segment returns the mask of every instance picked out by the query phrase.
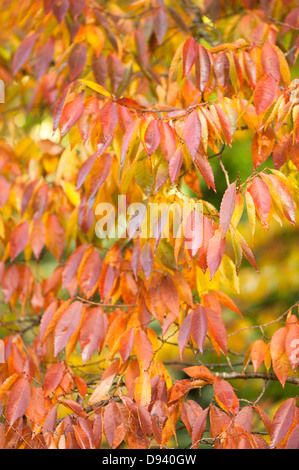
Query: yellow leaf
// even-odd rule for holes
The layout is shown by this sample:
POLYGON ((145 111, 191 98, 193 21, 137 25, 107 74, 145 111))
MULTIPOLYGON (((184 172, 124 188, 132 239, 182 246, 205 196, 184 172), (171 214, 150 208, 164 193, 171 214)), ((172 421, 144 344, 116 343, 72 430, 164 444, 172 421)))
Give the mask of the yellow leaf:
POLYGON ((111 98, 111 94, 102 86, 92 81, 84 79, 81 79, 80 82, 87 86, 87 87, 100 94, 109 98, 111 98))

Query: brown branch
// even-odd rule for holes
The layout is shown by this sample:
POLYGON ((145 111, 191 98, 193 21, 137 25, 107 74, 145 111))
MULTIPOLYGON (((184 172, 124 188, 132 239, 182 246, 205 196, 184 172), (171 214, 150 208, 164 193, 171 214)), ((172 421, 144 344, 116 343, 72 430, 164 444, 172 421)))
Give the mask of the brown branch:
MULTIPOLYGON (((245 379, 243 380, 252 379, 262 379, 268 381, 279 381, 278 377, 273 373, 255 372, 249 372, 242 374, 242 372, 214 372, 213 374, 215 377, 227 380, 236 379, 245 379)), ((287 383, 298 385, 299 383, 299 377, 288 377, 286 380, 287 383)), ((202 379, 195 379, 193 382, 193 388, 202 387, 202 379)))

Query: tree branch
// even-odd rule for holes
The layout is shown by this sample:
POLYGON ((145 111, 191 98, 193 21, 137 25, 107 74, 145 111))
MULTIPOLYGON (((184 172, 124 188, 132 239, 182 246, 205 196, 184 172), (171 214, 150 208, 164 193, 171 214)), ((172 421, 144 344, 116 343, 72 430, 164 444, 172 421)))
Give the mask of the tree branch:
MULTIPOLYGON (((227 380, 234 379, 245 379, 243 380, 252 379, 262 379, 268 381, 277 381, 279 380, 274 373, 254 372, 249 372, 242 374, 242 372, 214 372, 213 374, 215 377, 227 380)), ((288 377, 286 380, 287 383, 298 385, 299 383, 299 377, 288 377)), ((195 379, 193 382, 193 387, 198 387, 202 386, 202 379, 195 379), (198 385, 196 384, 198 380, 198 385)))

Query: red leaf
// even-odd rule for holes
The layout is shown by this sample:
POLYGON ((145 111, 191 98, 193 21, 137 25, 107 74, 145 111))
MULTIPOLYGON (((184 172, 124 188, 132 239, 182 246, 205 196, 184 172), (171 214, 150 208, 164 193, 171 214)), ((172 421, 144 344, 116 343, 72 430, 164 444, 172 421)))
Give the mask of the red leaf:
POLYGON ((54 0, 53 8, 53 12, 59 24, 60 23, 64 20, 70 5, 69 4, 69 0, 54 0))
POLYGON ((87 298, 90 298, 94 292, 100 276, 102 265, 101 254, 96 250, 92 250, 88 255, 84 262, 84 264, 80 273, 79 283, 81 289, 87 298))
POLYGON ((202 176, 209 188, 212 187, 212 189, 216 192, 214 177, 213 171, 208 159, 197 153, 195 157, 195 161, 194 162, 198 170, 202 176))
POLYGON ((199 415, 196 419, 193 425, 192 430, 192 448, 197 448, 204 433, 206 425, 206 421, 209 410, 209 408, 204 409, 206 410, 202 410, 199 415))
POLYGON ((158 44, 161 45, 167 30, 167 27, 168 19, 164 9, 164 8, 159 7, 156 11, 153 17, 153 28, 158 44))
POLYGON ((272 422, 270 435, 271 441, 270 448, 274 448, 283 438, 287 433, 293 422, 295 414, 296 406, 296 402, 294 398, 290 398, 284 402, 276 412, 272 422))
POLYGON ((261 222, 262 226, 266 229, 268 229, 268 224, 267 219, 270 211, 271 203, 271 195, 267 185, 260 177, 254 177, 248 189, 250 193, 254 202, 256 210, 261 222))
POLYGON ((199 59, 198 67, 196 67, 196 82, 198 87, 201 92, 203 92, 209 79, 211 70, 211 64, 208 52, 204 46, 200 45, 198 45, 198 49, 199 59))
POLYGON ((132 351, 134 344, 135 338, 134 329, 132 328, 127 329, 122 335, 120 339, 120 346, 119 350, 123 363, 129 358, 130 352, 132 351))
POLYGON ((83 323, 80 329, 80 340, 81 352, 83 364, 85 364, 96 349, 100 352, 103 346, 105 339, 108 325, 108 321, 106 316, 103 312, 101 308, 96 307, 86 311, 83 323))
POLYGON ((252 343, 251 348, 251 353, 250 353, 255 373, 259 367, 262 363, 264 361, 267 350, 267 346, 264 342, 263 340, 257 340, 252 343))
POLYGON ((72 335, 76 330, 79 324, 81 316, 82 306, 82 302, 76 301, 71 304, 68 307, 63 313, 57 324, 55 329, 54 346, 54 356, 56 357, 59 352, 65 347, 68 341, 72 335))
POLYGON ((214 70, 217 80, 224 89, 227 85, 229 77, 229 71, 230 67, 229 60, 225 52, 223 51, 218 53, 214 62, 214 70))
POLYGON ((147 280, 148 280, 151 274, 153 267, 153 254, 151 246, 149 242, 146 242, 146 243, 142 249, 140 257, 140 261, 142 270, 147 280))
POLYGON ((281 136, 275 144, 273 151, 272 157, 274 166, 275 169, 279 169, 285 162, 288 156, 289 148, 291 142, 291 138, 290 134, 286 134, 282 136, 281 136))
POLYGON ((230 184, 226 190, 223 196, 220 208, 220 223, 223 233, 223 237, 225 236, 230 224, 230 222, 234 212, 236 200, 236 182, 230 184))
POLYGON ((282 327, 274 333, 271 339, 270 345, 270 349, 272 360, 272 365, 275 373, 283 387, 288 376, 290 367, 287 355, 285 349, 285 343, 287 332, 288 331, 286 327, 282 327))
POLYGON ((180 304, 178 292, 172 280, 169 276, 165 276, 162 281, 161 286, 161 296, 163 301, 165 305, 175 316, 179 315, 180 308, 180 304))
POLYGON ((277 84, 276 80, 269 75, 264 75, 258 82, 255 88, 254 95, 254 102, 257 114, 264 112, 273 102, 275 98, 277 90, 277 84))
POLYGON ((46 230, 43 222, 42 219, 33 219, 32 221, 32 225, 30 234, 29 238, 33 253, 36 259, 39 259, 41 252, 45 245, 46 241, 46 230))
POLYGON ((15 75, 23 66, 28 59, 34 47, 37 38, 37 34, 31 34, 25 38, 17 50, 12 60, 12 74, 15 75))
POLYGON ((150 156, 155 152, 160 143, 161 137, 159 128, 158 123, 156 119, 154 119, 149 122, 144 135, 145 149, 149 157, 150 156))
POLYGON ((24 250, 26 246, 28 241, 29 227, 29 223, 26 221, 24 221, 14 228, 14 229, 11 234, 10 239, 10 249, 11 259, 12 261, 24 250))
POLYGON ((9 196, 10 189, 10 185, 4 176, 0 175, 0 207, 3 207, 7 200, 9 196))
POLYGON ((84 244, 83 244, 76 249, 68 259, 64 267, 62 274, 62 288, 65 288, 71 281, 75 275, 76 275, 82 259, 88 245, 84 244))
POLYGON ((71 88, 72 84, 72 83, 65 87, 62 93, 58 99, 55 105, 53 119, 53 133, 55 133, 58 127, 61 117, 64 108, 64 104, 71 88))
POLYGON ((22 377, 14 384, 8 396, 5 409, 5 417, 9 424, 13 425, 16 420, 24 415, 26 411, 30 401, 30 387, 29 382, 27 377, 22 377))
POLYGON ((213 293, 220 302, 229 309, 233 311, 241 316, 243 316, 242 314, 232 299, 226 294, 220 291, 214 290, 212 290, 213 293))
POLYGON ((292 431, 289 437, 286 448, 289 449, 299 449, 299 425, 298 423, 292 431))
POLYGON ((60 122, 61 120, 61 137, 63 136, 71 129, 81 116, 84 110, 83 99, 83 95, 81 92, 75 99, 65 105, 62 112, 60 122))
POLYGON ((275 50, 271 44, 269 43, 264 43, 264 44, 261 50, 261 61, 264 72, 266 74, 273 77, 276 81, 279 81, 280 77, 280 65, 279 58, 275 50))
POLYGON ((220 122, 223 133, 230 147, 231 147, 232 139, 232 131, 231 124, 225 112, 220 106, 216 105, 214 105, 215 108, 220 122))
POLYGON ((144 371, 148 369, 151 363, 153 355, 153 346, 145 332, 141 330, 136 331, 135 339, 135 343, 136 355, 138 360, 139 366, 141 371, 144 371))
POLYGON ((210 280, 212 279, 219 267, 221 263, 225 248, 226 241, 223 237, 222 229, 218 229, 210 240, 209 242, 207 254, 207 262, 210 273, 210 280))
POLYGON ((52 59, 54 50, 54 40, 51 36, 43 46, 36 50, 34 62, 35 72, 37 80, 39 81, 47 71, 52 59))
POLYGON ((201 135, 201 123, 199 119, 197 111, 193 110, 190 114, 188 114, 184 121, 184 139, 187 147, 191 155, 193 160, 194 160, 196 153, 200 143, 201 135))
POLYGON ((183 77, 185 77, 190 71, 198 56, 198 46, 193 37, 189 37, 185 42, 183 48, 182 54, 183 66, 183 77))
POLYGON ((181 325, 179 330, 178 337, 178 345, 180 353, 181 361, 183 358, 183 354, 190 337, 191 333, 191 329, 192 313, 186 316, 181 325))
POLYGON ((63 362, 59 362, 61 363, 56 363, 51 366, 47 371, 44 378, 43 388, 44 392, 44 396, 46 397, 52 393, 59 385, 63 377, 65 369, 65 366, 63 362))
POLYGON ((194 310, 192 315, 191 330, 192 336, 194 340, 197 345, 200 352, 203 353, 203 350, 206 337, 208 329, 208 322, 206 314, 203 308, 202 307, 198 307, 198 308, 194 310))
POLYGON ((233 390, 232 386, 226 381, 222 379, 215 378, 213 385, 216 400, 219 405, 222 409, 228 413, 233 414, 237 414, 239 411, 239 402, 237 397, 233 390))
POLYGON ((68 59, 68 63, 70 75, 70 79, 73 80, 79 75, 84 68, 87 58, 87 51, 86 47, 84 43, 76 43, 71 52, 68 59))
POLYGON ((183 153, 181 145, 174 153, 171 157, 169 163, 169 174, 172 185, 173 184, 178 176, 179 173, 182 165, 183 159, 183 153))
POLYGON ((77 190, 81 187, 88 175, 97 157, 97 152, 94 154, 85 161, 81 166, 77 176, 76 189, 77 190))
MULTIPOLYGON (((207 307, 202 307, 207 315, 208 323, 208 333, 210 338, 214 345, 218 346, 222 350, 225 355, 227 354, 227 336, 225 326, 221 318, 218 313, 211 309, 207 307)), ((216 350, 219 357, 219 354, 217 348, 216 350)))
POLYGON ((56 214, 49 214, 47 221, 46 227, 47 233, 47 245, 49 249, 53 254, 56 257, 57 261, 60 261, 64 250, 65 236, 65 231, 60 222, 56 214))

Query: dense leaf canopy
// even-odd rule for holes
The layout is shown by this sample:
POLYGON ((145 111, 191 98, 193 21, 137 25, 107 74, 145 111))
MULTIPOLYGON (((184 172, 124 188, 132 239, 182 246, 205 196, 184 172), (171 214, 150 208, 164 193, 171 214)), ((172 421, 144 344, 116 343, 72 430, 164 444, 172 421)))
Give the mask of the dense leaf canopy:
MULTIPOLYGON (((116 448, 213 447, 218 449, 299 448, 299 411, 297 397, 299 354, 298 297, 293 300, 290 288, 287 306, 266 316, 262 309, 252 317, 250 308, 239 305, 238 296, 242 294, 242 269, 263 277, 261 258, 255 254, 256 235, 262 231, 268 239, 274 223, 280 232, 295 236, 299 187, 299 88, 298 69, 299 37, 299 6, 294 0, 153 0, 119 1, 73 0, 0 0, 0 76, 4 91, 0 117, 0 448, 116 448), (238 145, 240 154, 231 162, 234 145, 238 145), (137 217, 134 207, 145 208, 137 217), (184 213, 178 224, 176 214, 184 213)), ((276 256, 277 269, 283 271, 284 259, 276 256)))

